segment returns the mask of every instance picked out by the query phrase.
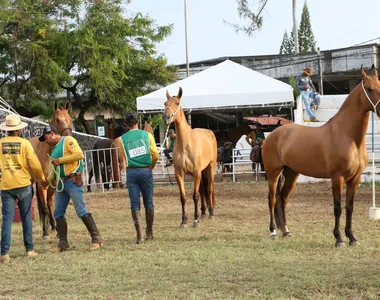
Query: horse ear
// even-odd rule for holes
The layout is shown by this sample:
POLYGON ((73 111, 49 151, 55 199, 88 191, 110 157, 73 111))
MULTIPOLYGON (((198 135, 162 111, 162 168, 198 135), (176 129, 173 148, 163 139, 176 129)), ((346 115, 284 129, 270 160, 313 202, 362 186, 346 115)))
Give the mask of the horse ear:
POLYGON ((70 102, 68 101, 66 101, 65 108, 67 110, 69 110, 70 106, 70 102))
POLYGON ((372 74, 378 78, 378 73, 376 68, 374 64, 373 64, 371 68, 372 74))
POLYGON ((57 110, 58 108, 58 104, 56 100, 54 103, 54 110, 57 110))
POLYGON ((177 97, 179 99, 181 99, 182 95, 183 92, 181 87, 179 87, 179 91, 177 97))
POLYGON ((361 65, 361 74, 363 79, 367 77, 367 75, 364 70, 363 67, 363 65, 361 65))

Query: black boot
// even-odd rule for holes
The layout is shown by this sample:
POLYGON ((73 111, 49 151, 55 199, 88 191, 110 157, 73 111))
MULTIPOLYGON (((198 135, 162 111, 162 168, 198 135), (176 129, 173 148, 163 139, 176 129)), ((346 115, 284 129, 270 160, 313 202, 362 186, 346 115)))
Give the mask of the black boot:
POLYGON ((60 220, 56 220, 56 224, 57 236, 59 240, 56 248, 52 249, 51 252, 55 253, 62 252, 68 249, 69 249, 69 244, 67 238, 67 234, 68 228, 67 223, 65 218, 64 218, 60 220))
POLYGON ((137 238, 136 240, 136 244, 139 244, 143 242, 141 228, 141 215, 140 210, 135 211, 131 210, 132 215, 134 224, 136 229, 137 238))
POLYGON ((101 247, 103 243, 99 232, 95 222, 90 212, 82 217, 82 220, 85 225, 87 229, 90 234, 92 241, 92 245, 90 249, 91 250, 95 250, 101 247))
POLYGON ((148 240, 152 240, 153 238, 153 231, 152 226, 153 228, 154 214, 154 208, 145 211, 146 215, 146 226, 147 224, 146 231, 146 239, 148 240))

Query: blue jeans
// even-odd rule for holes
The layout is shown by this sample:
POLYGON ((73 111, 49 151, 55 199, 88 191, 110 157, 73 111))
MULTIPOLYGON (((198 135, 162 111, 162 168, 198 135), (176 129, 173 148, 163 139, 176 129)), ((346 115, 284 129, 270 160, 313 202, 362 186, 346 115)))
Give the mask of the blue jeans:
POLYGON ((309 89, 309 90, 299 92, 301 93, 301 95, 302 99, 307 112, 310 118, 314 118, 315 116, 311 109, 311 106, 316 106, 320 104, 320 96, 312 91, 314 90, 309 89), (310 98, 314 99, 313 100, 310 104, 309 99, 310 98))
POLYGON ((33 226, 31 216, 31 208, 33 193, 32 186, 30 185, 25 187, 8 190, 1 190, 2 209, 2 213, 3 217, 2 222, 1 245, 1 255, 8 254, 11 244, 11 229, 14 217, 16 204, 16 199, 18 199, 18 205, 21 219, 22 223, 24 244, 26 251, 30 251, 34 250, 33 238, 32 234, 33 226))
POLYGON ((142 194, 145 210, 149 210, 154 207, 153 202, 153 187, 154 187, 152 170, 148 169, 139 169, 127 168, 127 183, 131 205, 130 206, 131 210, 135 211, 140 210, 140 191, 142 194))
MULTIPOLYGON (((73 183, 71 179, 67 179, 69 180, 64 181, 64 189, 60 192, 56 192, 55 201, 54 217, 56 220, 60 220, 64 218, 68 204, 71 198, 73 202, 75 210, 77 215, 81 218, 88 213, 87 209, 86 209, 84 201, 84 197, 83 186, 79 187, 74 183, 73 183)), ((62 187, 61 184, 59 181, 57 188, 59 191, 62 187)))

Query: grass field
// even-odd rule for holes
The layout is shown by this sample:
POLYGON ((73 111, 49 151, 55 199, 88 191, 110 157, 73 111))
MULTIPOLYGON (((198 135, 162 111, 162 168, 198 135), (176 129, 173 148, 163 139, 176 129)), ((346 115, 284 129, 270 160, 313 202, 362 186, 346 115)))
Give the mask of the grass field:
MULTIPOLYGON (((372 204, 371 187, 363 185, 359 188, 354 209, 353 230, 361 246, 336 249, 332 232, 334 224, 331 190, 329 183, 305 184, 298 185, 288 206, 288 225, 294 237, 274 240, 269 239, 269 220, 266 197, 267 187, 265 183, 220 183, 216 184, 217 205, 214 220, 203 220, 197 229, 192 228, 193 214, 193 205, 191 197, 191 186, 187 186, 188 196, 189 226, 180 230, 181 212, 177 186, 155 186, 156 217, 154 229, 155 240, 139 245, 134 245, 135 237, 126 190, 101 194, 85 194, 87 206, 94 216, 105 242, 104 247, 92 253, 88 249, 90 242, 84 225, 75 215, 72 205, 68 208, 69 239, 74 249, 60 254, 52 254, 47 251, 56 244, 54 238, 49 242, 43 242, 37 216, 34 228, 36 249, 41 255, 35 259, 24 258, 20 223, 13 226, 12 262, 8 265, 0 265, 0 298, 9 299, 380 299, 380 222, 368 220, 368 209, 372 204)), ((345 216, 343 212, 341 226, 344 233, 345 216)))

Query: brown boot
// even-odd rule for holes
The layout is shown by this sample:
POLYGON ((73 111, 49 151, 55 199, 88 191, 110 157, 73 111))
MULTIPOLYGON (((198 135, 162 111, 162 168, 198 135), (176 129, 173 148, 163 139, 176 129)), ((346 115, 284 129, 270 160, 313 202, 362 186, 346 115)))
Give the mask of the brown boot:
POLYGON ((319 122, 318 118, 317 120, 316 117, 314 117, 309 120, 312 122, 319 122))
POLYGON ((50 250, 52 253, 56 253, 65 251, 65 250, 69 249, 69 244, 67 238, 67 233, 68 229, 66 219, 64 218, 60 220, 56 220, 56 225, 57 235, 59 240, 56 248, 54 248, 50 250))
POLYGON ((82 220, 85 225, 87 229, 90 234, 92 241, 92 245, 90 248, 90 250, 95 250, 100 248, 103 244, 101 237, 95 222, 90 212, 82 217, 82 220))
POLYGON ((145 211, 146 215, 146 226, 147 224, 146 231, 146 239, 148 240, 152 240, 153 238, 153 231, 152 226, 153 228, 154 214, 154 208, 145 211))
POLYGON ((140 210, 135 211, 131 210, 132 215, 134 224, 136 229, 137 238, 136 240, 136 244, 139 244, 143 242, 142 236, 141 225, 141 215, 140 210))

